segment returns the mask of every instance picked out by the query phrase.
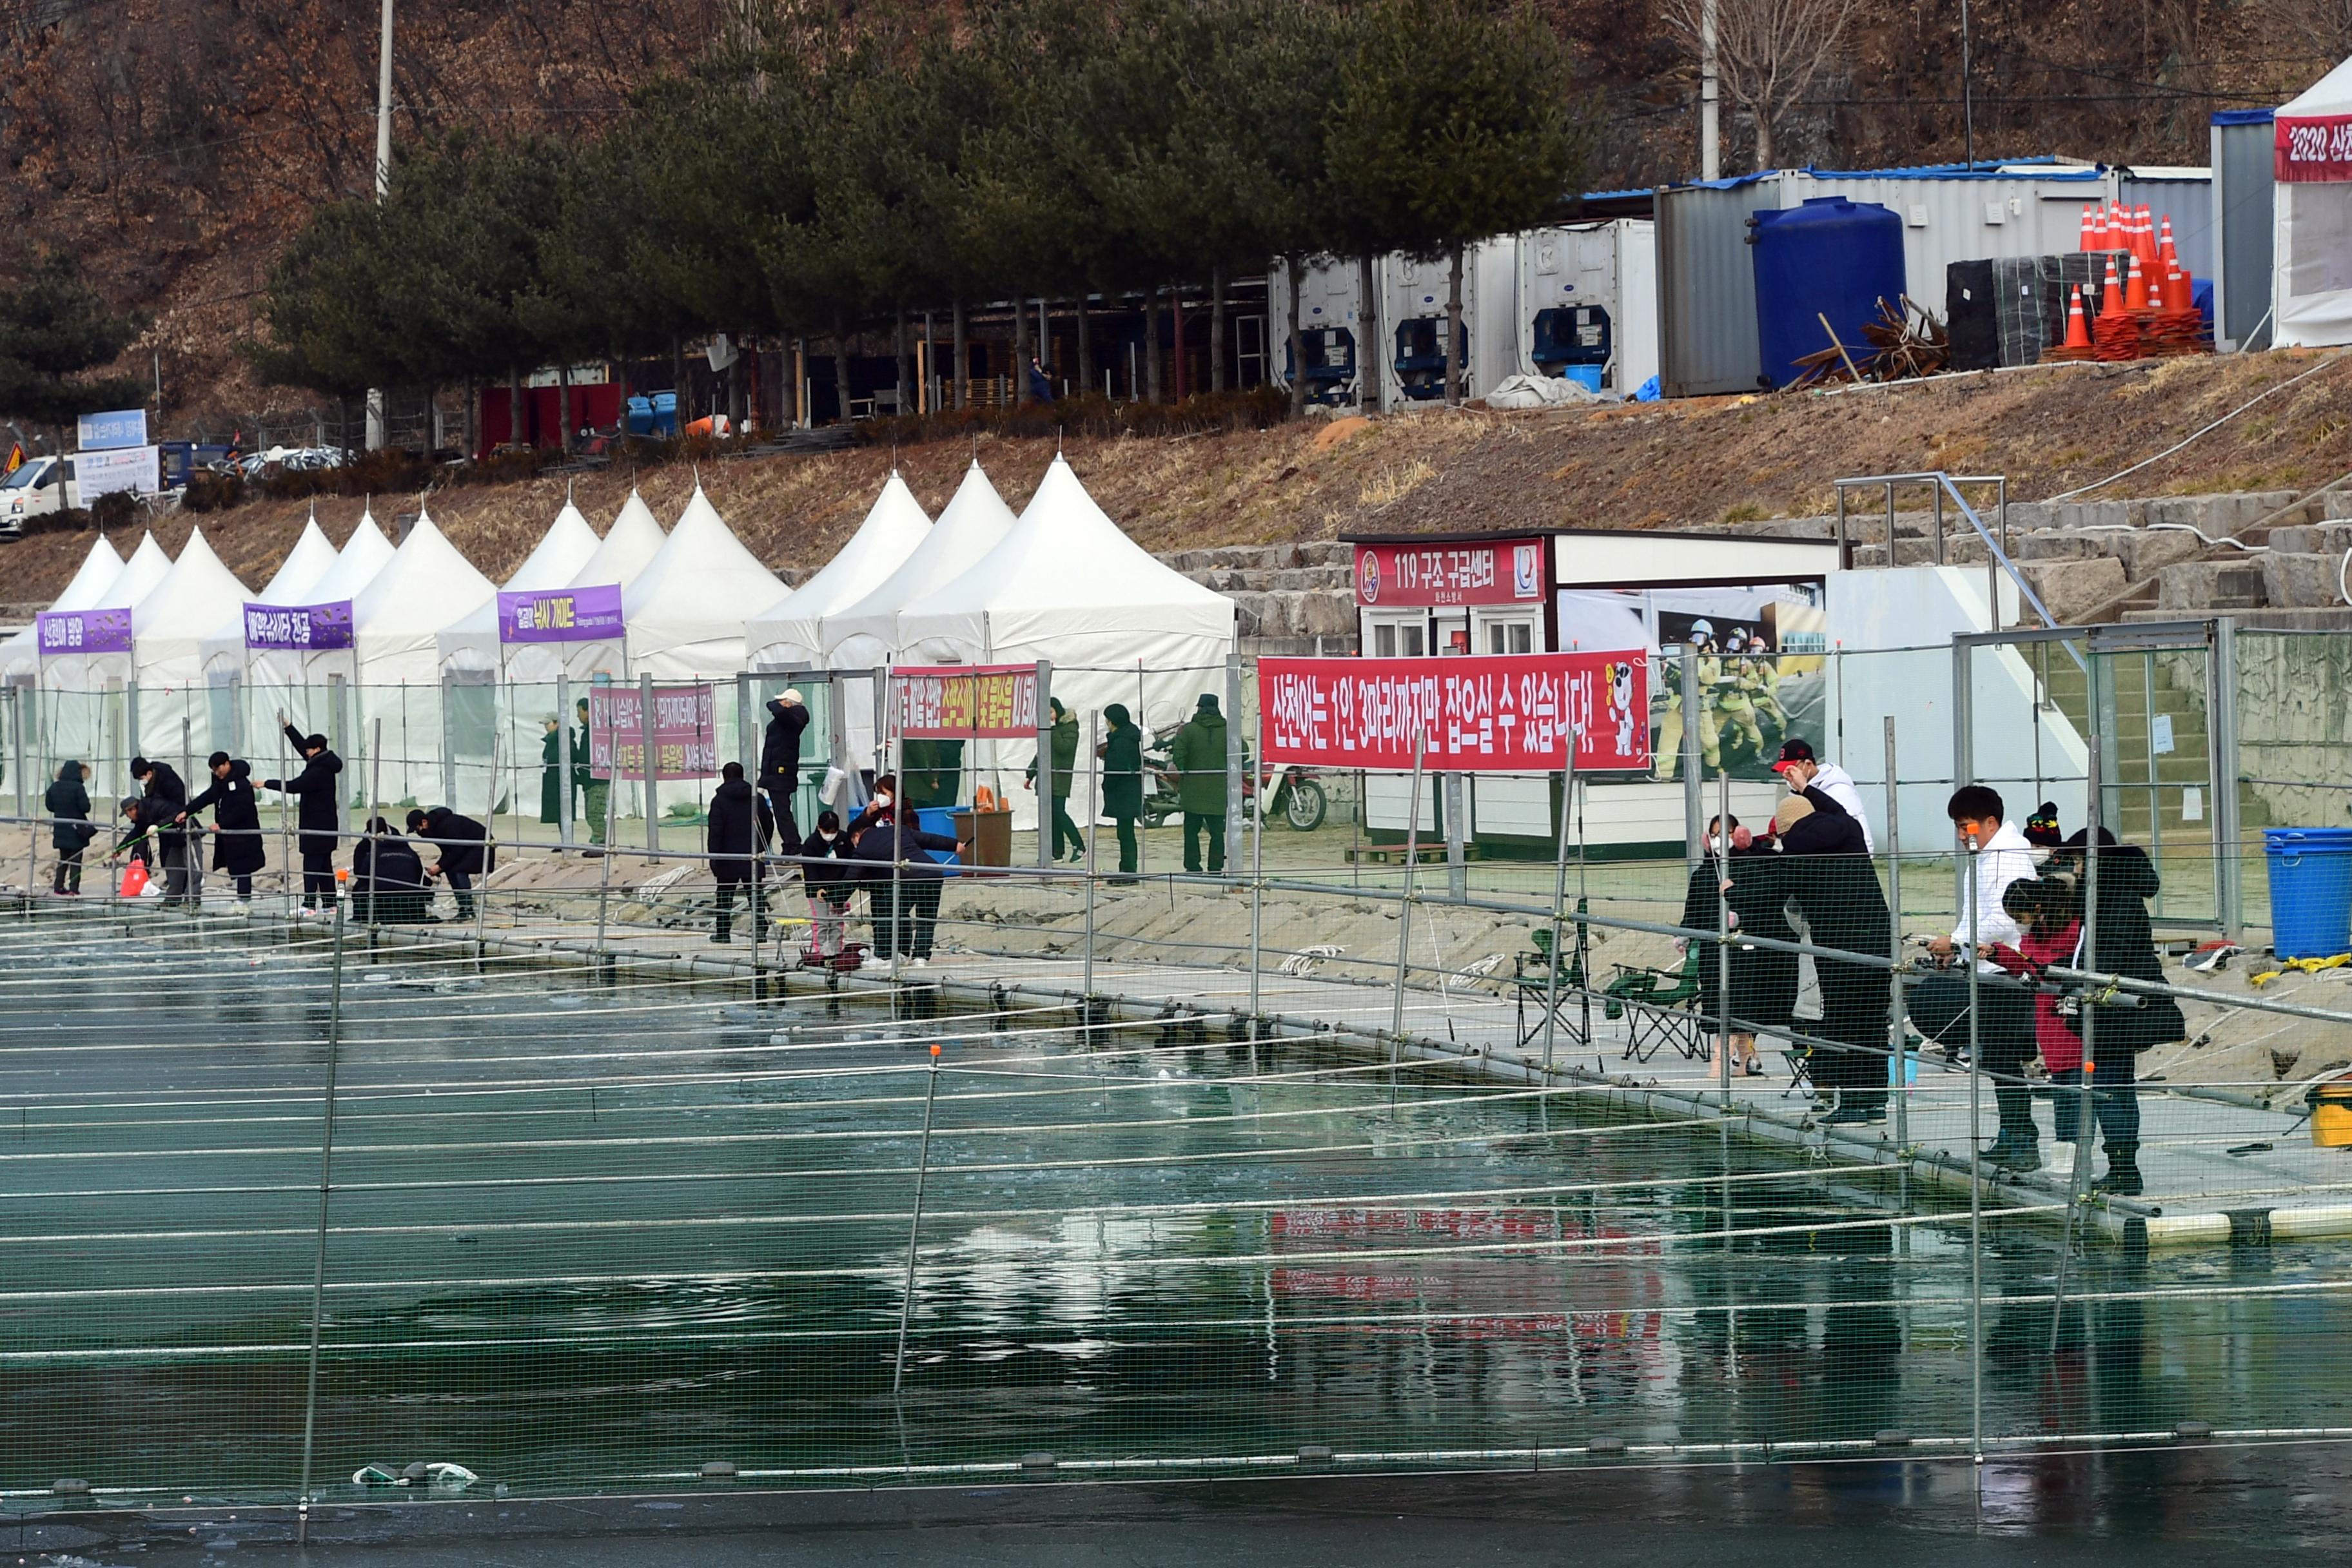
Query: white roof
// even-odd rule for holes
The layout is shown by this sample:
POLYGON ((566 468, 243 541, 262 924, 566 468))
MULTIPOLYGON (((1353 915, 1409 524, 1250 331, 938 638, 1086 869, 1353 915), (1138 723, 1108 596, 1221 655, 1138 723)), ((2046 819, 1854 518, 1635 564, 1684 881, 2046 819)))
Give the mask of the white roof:
MULTIPOLYGON (((52 612, 93 608, 99 596, 121 574, 124 563, 102 534, 94 540, 73 578, 47 609, 52 612)), ((0 672, 11 675, 38 668, 37 625, 28 626, 0 643, 0 672)))
POLYGON ((163 686, 187 685, 201 679, 203 640, 228 616, 239 616, 248 590, 221 562, 198 527, 193 530, 185 545, 163 578, 136 604, 132 611, 133 666, 140 682, 163 686))
POLYGON ((150 532, 143 535, 141 542, 125 563, 122 570, 94 601, 82 608, 135 607, 170 572, 172 562, 150 532))
POLYGON ((439 677, 436 635, 460 613, 495 592, 494 584, 465 558, 422 510, 407 537, 353 601, 352 629, 360 684, 432 683, 439 677))
POLYGON ((333 565, 310 585, 306 603, 321 604, 355 599, 394 554, 394 548, 377 525, 369 511, 365 513, 341 548, 333 565))
POLYGON ((660 552, 666 537, 652 511, 635 488, 596 551, 564 586, 592 586, 616 584, 626 588, 660 552))
POLYGON ((952 582, 992 552, 1013 527, 1015 519, 975 458, 959 488, 926 537, 897 568, 856 603, 824 616, 824 628, 827 644, 825 664, 846 668, 878 667, 888 662, 898 650, 898 609, 952 582))
POLYGON ((2274 119, 2352 115, 2352 59, 2348 59, 2335 68, 2306 90, 2276 110, 2274 119))
MULTIPOLYGON (((569 587, 580 568, 594 556, 601 545, 587 521, 568 499, 540 543, 500 587, 505 591, 520 592, 569 587)), ((498 668, 501 649, 496 593, 436 634, 438 654, 445 666, 488 670, 498 668)))
POLYGON ((956 579, 900 608, 899 633, 907 658, 922 661, 1019 663, 1046 658, 1066 665, 1174 668, 1202 655, 1204 643, 1233 645, 1234 602, 1163 565, 1126 535, 1094 501, 1058 454, 1029 504, 1001 544, 956 579))
POLYGON ((745 644, 754 664, 823 666, 830 635, 826 626, 829 616, 856 604, 903 564, 932 531, 932 523, 894 467, 857 531, 827 564, 803 584, 755 616, 746 625, 745 644))
POLYGON ((304 595, 334 565, 338 558, 337 549, 317 523, 314 508, 299 539, 271 577, 253 597, 256 602, 275 605, 301 605, 312 602, 304 595))
POLYGON ((630 671, 668 680, 735 674, 743 668, 745 622, 782 596, 784 585, 735 538, 698 485, 660 551, 625 590, 624 604, 630 671))

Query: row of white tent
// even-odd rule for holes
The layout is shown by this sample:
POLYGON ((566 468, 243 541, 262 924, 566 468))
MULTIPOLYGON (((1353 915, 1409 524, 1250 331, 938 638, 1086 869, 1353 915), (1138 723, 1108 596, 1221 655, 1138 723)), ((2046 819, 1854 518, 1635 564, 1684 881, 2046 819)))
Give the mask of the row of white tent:
MULTIPOLYGON (((175 561, 149 534, 125 561, 101 537, 51 611, 130 610, 131 650, 42 655, 32 627, 0 645, 0 675, 62 696, 138 687, 139 742, 172 755, 209 694, 237 681, 256 695, 249 712, 282 708, 328 728, 318 697, 336 678, 358 692, 360 723, 397 705, 404 788, 425 779, 442 750, 442 684, 610 679, 708 680, 751 670, 871 669, 888 664, 1054 662, 1056 691, 1075 709, 1126 701, 1139 718, 1181 716, 1200 690, 1217 690, 1235 637, 1233 602, 1157 562, 1104 514, 1059 456, 1017 519, 975 461, 935 524, 894 470, 852 539, 803 586, 790 590, 738 540, 698 486, 667 534, 634 490, 602 540, 569 500, 525 561, 501 585, 484 576, 424 514, 396 546, 367 515, 339 551, 312 520, 267 584, 251 594, 195 529, 175 561), (616 585, 622 590, 625 632, 617 638, 568 643, 501 643, 497 594, 616 585), (247 601, 281 606, 351 602, 351 647, 303 652, 247 647, 244 610, 247 601)), ((870 690, 850 711, 852 751, 870 747, 870 690)), ((94 753, 102 742, 94 731, 69 745, 94 753)))

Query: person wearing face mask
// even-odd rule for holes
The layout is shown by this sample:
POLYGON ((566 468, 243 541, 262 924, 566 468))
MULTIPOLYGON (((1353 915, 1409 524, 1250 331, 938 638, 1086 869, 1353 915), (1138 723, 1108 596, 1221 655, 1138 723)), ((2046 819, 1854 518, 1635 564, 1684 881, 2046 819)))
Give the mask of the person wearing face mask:
POLYGON ((1811 743, 1801 738, 1785 739, 1772 770, 1781 774, 1792 795, 1803 795, 1809 788, 1822 791, 1859 826, 1864 854, 1875 851, 1858 786, 1850 774, 1837 764, 1820 763, 1811 743))
MULTIPOLYGON (((1727 1011, 1733 1070, 1747 1076, 1760 1076, 1765 1070, 1756 1050, 1757 1031, 1786 1026, 1795 994, 1795 958, 1784 951, 1732 942, 1729 958, 1730 991, 1727 1004, 1719 998, 1721 961, 1713 939, 1677 937, 1676 950, 1686 953, 1694 942, 1699 944, 1700 1015, 1714 1022, 1717 1034, 1727 1011)), ((1718 901, 1730 904, 1730 924, 1737 932, 1783 941, 1793 940, 1780 911, 1780 900, 1749 896, 1765 884, 1727 868, 1728 859, 1744 863, 1758 854, 1750 834, 1735 816, 1729 819, 1729 843, 1725 845, 1720 816, 1709 821, 1704 857, 1692 872, 1680 922, 1685 930, 1714 931, 1721 917, 1718 901), (1727 893, 1722 888, 1727 877, 1733 885, 1727 893)))
POLYGON ((843 951, 847 907, 856 887, 856 868, 848 863, 850 845, 837 813, 828 808, 819 813, 814 829, 800 846, 801 868, 811 922, 811 940, 807 953, 823 961, 839 958, 843 951))

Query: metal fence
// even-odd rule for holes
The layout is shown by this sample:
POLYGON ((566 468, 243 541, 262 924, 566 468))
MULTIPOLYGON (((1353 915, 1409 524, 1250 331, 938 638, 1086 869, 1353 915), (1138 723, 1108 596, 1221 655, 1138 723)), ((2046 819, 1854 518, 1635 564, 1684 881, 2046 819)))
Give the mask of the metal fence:
MULTIPOLYGON (((1675 796, 1669 839, 1764 786, 1727 721, 1684 728, 1693 778, 1566 790, 1566 832, 1540 856, 1487 858, 1441 828, 1433 864, 1350 812, 1306 832, 1254 814, 1218 872, 1185 873, 1180 825, 1140 830, 1139 868, 1119 872, 1089 762, 1072 789, 1087 858, 1046 868, 1024 830, 1004 865, 929 882, 918 863, 873 864, 843 909, 858 964, 807 961, 833 906, 811 908, 798 863, 775 861, 726 942, 698 813, 616 826, 604 856, 537 814, 542 760, 508 763, 556 693, 500 694, 489 710, 501 868, 464 900, 433 888, 434 924, 371 897, 297 919, 276 816, 252 912, 121 899, 94 863, 79 898, 24 897, 0 929, 0 1191, 7 1194, 0 1490, 11 1510, 598 1491, 1458 1466, 1600 1465, 2341 1437, 2347 1186, 2326 1085, 2352 1060, 2351 967, 2286 967, 2263 950, 2260 855, 2182 815, 2172 760, 2227 753, 2189 725, 2180 648, 2092 657, 2079 701, 2030 647, 1980 649, 2063 753, 2049 763, 1978 694, 1973 743, 1906 666, 1822 668, 1823 751, 1855 775, 1877 842, 1869 858, 1600 849, 1612 787, 1675 796), (2089 934, 2024 978, 1940 966, 1916 939, 1977 931, 1958 893, 1984 864, 1956 841, 1923 747, 1935 732, 2021 775, 2000 787, 2121 826, 2157 885, 2114 879, 2129 856, 2082 861, 2074 917, 2089 934), (2146 911, 2160 980, 2097 963, 2131 905, 2146 911), (2097 722, 2151 704, 2176 718, 2169 751, 2097 722), (2179 1037, 2117 1053, 2164 1005, 2180 1008, 2179 1037), (1874 685, 1909 691, 1911 715, 1866 713, 1874 685), (2059 1066, 2068 1016, 2095 1070, 2059 1066), (2098 1190, 2132 1150, 2141 1189, 2098 1190)), ((57 858, 37 799, 11 818, 28 887, 47 885, 57 858)), ((437 768, 383 742, 351 771, 437 768)), ((17 776, 38 751, 30 726, 10 735, 17 776)))

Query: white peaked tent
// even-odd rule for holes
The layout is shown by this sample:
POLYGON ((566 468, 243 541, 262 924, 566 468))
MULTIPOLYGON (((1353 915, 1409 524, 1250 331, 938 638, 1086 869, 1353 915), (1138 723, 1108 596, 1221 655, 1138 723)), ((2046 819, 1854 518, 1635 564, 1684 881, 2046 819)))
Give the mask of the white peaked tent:
POLYGON ((190 751, 199 756, 236 742, 232 715, 225 707, 215 715, 205 694, 202 643, 226 616, 237 614, 248 594, 245 584, 221 563, 200 529, 195 528, 164 578, 134 605, 132 673, 141 687, 139 741, 152 753, 173 758, 190 751))
MULTIPOLYGON (((122 571, 124 561, 102 535, 95 539, 72 579, 47 609, 53 612, 90 608, 122 571)), ((37 626, 34 625, 0 642, 0 674, 9 685, 26 684, 38 675, 37 626)))
POLYGON ((899 565, 859 600, 824 617, 826 665, 841 668, 877 668, 891 662, 898 648, 898 612, 901 607, 943 587, 971 568, 999 544, 1015 523, 1014 516, 974 459, 959 488, 927 536, 899 565))
MULTIPOLYGON (((124 563, 121 570, 89 604, 73 607, 86 609, 127 608, 134 610, 133 637, 137 635, 134 608, 172 572, 172 562, 150 531, 124 563)), ((50 657, 41 662, 40 683, 46 690, 85 692, 104 689, 109 681, 121 682, 131 678, 132 655, 121 654, 84 654, 50 657)))
MULTIPOLYGON (((667 539, 656 517, 635 489, 593 555, 562 585, 574 588, 617 585, 626 590, 660 552, 667 539)), ((551 686, 562 675, 582 682, 621 679, 626 674, 626 647, 622 637, 566 643, 509 645, 504 651, 504 667, 509 682, 551 686)))
MULTIPOLYGON (((582 567, 595 556, 602 545, 586 520, 568 498, 552 524, 532 552, 499 588, 509 593, 570 587, 582 567)), ((442 668, 452 670, 497 671, 502 665, 496 594, 436 635, 442 668)))
POLYGON ((452 545, 428 515, 422 512, 384 565, 353 598, 352 650, 307 656, 306 664, 316 670, 331 660, 348 661, 360 693, 361 742, 354 752, 370 749, 376 721, 383 722, 383 746, 359 786, 391 802, 411 797, 457 805, 471 816, 488 808, 489 780, 459 777, 461 758, 485 769, 490 764, 494 722, 493 688, 478 686, 462 712, 445 709, 436 635, 457 616, 495 592, 495 586, 452 545))
MULTIPOLYGON (((339 552, 317 523, 314 510, 291 551, 259 591, 248 596, 251 602, 273 605, 305 605, 313 602, 307 597, 308 591, 335 564, 339 552)), ((243 679, 247 662, 243 603, 201 640, 201 656, 207 676, 215 680, 243 679)))
POLYGON ((747 624, 744 645, 752 668, 776 668, 824 666, 830 617, 861 600, 919 549, 932 531, 932 522, 894 468, 856 533, 827 563, 801 586, 790 592, 747 624))
MULTIPOLYGON (((966 572, 898 610, 899 663, 1054 664, 1052 692, 1073 712, 1087 716, 1111 702, 1121 702, 1145 729, 1173 730, 1204 690, 1223 696, 1225 661, 1236 646, 1234 602, 1168 568, 1134 542, 1096 504, 1058 454, 1032 500, 1001 543, 966 572)), ((996 748, 999 773, 1013 778, 1035 748, 1011 742, 996 748)), ((1008 795, 1025 821, 1034 802, 1016 784, 1008 795)))
POLYGON ((650 508, 634 489, 598 548, 570 582, 571 586, 591 586, 617 584, 625 589, 658 554, 667 539, 650 508))
POLYGON ((625 589, 624 600, 629 673, 652 676, 657 680, 681 680, 735 676, 743 667, 745 622, 782 597, 785 586, 740 543, 698 486, 659 552, 625 589))
MULTIPOLYGON (((278 768, 266 763, 285 754, 275 715, 282 710, 302 732, 333 732, 349 740, 344 727, 349 716, 331 713, 330 676, 351 682, 356 678, 351 653, 306 654, 289 650, 245 650, 242 621, 235 629, 235 654, 226 656, 215 649, 214 671, 223 668, 222 658, 233 658, 251 695, 244 699, 244 744, 260 773, 274 774, 278 768)), ((281 567, 257 602, 315 605, 353 600, 393 557, 394 547, 367 510, 327 568, 298 589, 289 563, 281 567)))
POLYGON ((2274 113, 2278 148, 2273 202, 2273 346, 2333 345, 2352 342, 2352 157, 2346 154, 2345 127, 2352 123, 2352 60, 2347 60, 2274 113))

